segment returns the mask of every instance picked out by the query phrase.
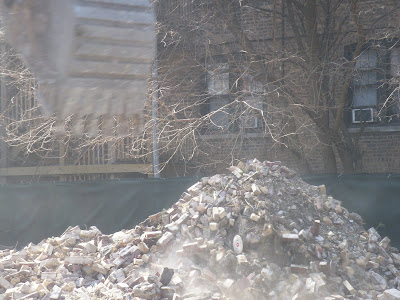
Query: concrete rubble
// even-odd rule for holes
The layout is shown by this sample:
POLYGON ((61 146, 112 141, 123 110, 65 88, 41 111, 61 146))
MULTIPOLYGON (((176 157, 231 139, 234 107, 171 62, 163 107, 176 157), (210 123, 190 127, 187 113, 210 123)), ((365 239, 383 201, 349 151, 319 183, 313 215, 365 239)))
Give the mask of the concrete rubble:
POLYGON ((68 228, 60 237, 49 238, 36 245, 30 244, 20 251, 4 250, 0 252, 0 300, 13 299, 41 299, 45 300, 66 299, 186 299, 190 300, 201 299, 323 299, 327 300, 346 299, 400 299, 400 254, 398 249, 391 247, 389 237, 382 238, 374 228, 364 230, 361 217, 355 213, 350 213, 340 202, 327 195, 324 185, 317 187, 306 184, 291 170, 276 162, 260 162, 256 160, 230 167, 228 175, 217 175, 205 178, 188 189, 172 207, 149 217, 133 229, 120 231, 110 235, 104 235, 95 226, 85 230, 75 227, 68 228))

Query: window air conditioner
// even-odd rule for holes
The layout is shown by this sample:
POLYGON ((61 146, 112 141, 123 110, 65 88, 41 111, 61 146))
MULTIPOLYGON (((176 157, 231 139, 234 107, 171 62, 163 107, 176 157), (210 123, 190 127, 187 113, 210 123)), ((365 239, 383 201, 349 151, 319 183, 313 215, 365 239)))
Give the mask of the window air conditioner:
POLYGON ((359 109, 353 109, 352 112, 352 123, 353 123, 357 124, 366 122, 367 123, 371 123, 376 121, 375 115, 375 111, 377 111, 373 108, 363 108, 359 109))
POLYGON ((240 121, 240 127, 243 128, 251 129, 252 128, 257 128, 262 127, 262 122, 255 116, 241 116, 239 117, 240 121))

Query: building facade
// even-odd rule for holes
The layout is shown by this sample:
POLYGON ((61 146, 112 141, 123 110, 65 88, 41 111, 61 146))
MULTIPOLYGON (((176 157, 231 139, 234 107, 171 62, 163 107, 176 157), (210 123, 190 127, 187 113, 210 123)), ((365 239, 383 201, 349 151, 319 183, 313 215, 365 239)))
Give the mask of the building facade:
MULTIPOLYGON (((2 146, 1 175, 20 179, 39 174, 44 178, 67 180, 106 179, 151 174, 153 150, 159 155, 161 174, 165 176, 201 175, 224 171, 230 164, 249 159, 278 160, 304 174, 327 173, 400 173, 400 102, 399 93, 400 71, 400 2, 389 0, 342 1, 338 0, 262 0, 242 1, 220 0, 161 0, 155 2, 158 24, 158 74, 150 86, 157 88, 148 93, 157 98, 157 106, 147 105, 147 123, 143 136, 109 137, 103 136, 99 124, 99 136, 94 138, 56 133, 56 119, 42 119, 35 94, 35 82, 15 60, 8 49, 3 48, 3 69, 15 70, 2 75, 2 146)), ((63 126, 68 127, 68 120, 63 120, 63 126)))
POLYGON ((400 172, 399 146, 400 134, 399 111, 399 59, 400 55, 399 30, 400 3, 393 1, 262 1, 211 1, 171 0, 158 3, 159 35, 159 72, 160 98, 164 115, 160 117, 160 126, 179 128, 184 132, 177 135, 178 146, 164 152, 164 159, 174 156, 170 161, 185 171, 198 170, 223 169, 233 161, 253 158, 279 160, 305 173, 400 172))

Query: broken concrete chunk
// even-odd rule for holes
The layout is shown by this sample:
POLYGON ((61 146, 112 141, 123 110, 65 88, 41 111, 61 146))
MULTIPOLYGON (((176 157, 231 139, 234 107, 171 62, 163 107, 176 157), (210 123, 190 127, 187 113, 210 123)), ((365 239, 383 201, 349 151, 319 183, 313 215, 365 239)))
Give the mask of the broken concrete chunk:
POLYGON ((390 239, 388 237, 384 237, 379 243, 379 246, 385 249, 387 249, 390 243, 390 239))
POLYGON ((143 253, 145 254, 149 253, 150 250, 149 249, 146 243, 142 242, 141 241, 138 245, 139 250, 143 253))
POLYGON ((260 189, 257 185, 253 183, 251 187, 252 191, 255 196, 258 196, 262 194, 260 193, 262 193, 260 189))
POLYGON ((240 255, 235 256, 237 257, 237 261, 238 265, 248 264, 246 263, 248 263, 247 259, 245 255, 242 254, 240 255))
POLYGON ((56 300, 60 298, 62 292, 62 288, 56 285, 54 285, 51 292, 50 297, 51 300, 56 300))
POLYGON ((346 280, 343 283, 343 284, 346 290, 349 294, 354 295, 356 294, 356 291, 350 283, 346 280))
POLYGON ((95 253, 97 251, 97 247, 95 245, 93 241, 89 241, 91 242, 83 243, 82 243, 78 245, 82 247, 89 253, 95 253))
POLYGON ((100 273, 104 275, 107 275, 108 274, 108 270, 100 264, 99 263, 95 263, 92 265, 92 269, 96 272, 100 273))
POLYGON ((251 220, 255 222, 258 222, 259 221, 261 217, 259 215, 252 213, 250 217, 251 220))
POLYGON ((230 166, 232 167, 229 167, 229 169, 239 180, 242 176, 243 171, 238 167, 234 166, 230 166))
POLYGON ((232 287, 235 282, 233 279, 228 279, 230 278, 226 279, 223 283, 223 288, 227 289, 231 289, 232 287))
POLYGON ((400 299, 400 291, 397 289, 387 289, 389 290, 385 290, 382 295, 378 296, 378 299, 381 300, 395 300, 400 299))
POLYGON ((2 277, 0 277, 0 286, 7 290, 8 289, 12 288, 13 286, 9 281, 2 277))
POLYGON ((65 263, 70 264, 78 264, 87 265, 91 264, 94 260, 94 257, 84 256, 70 256, 65 258, 65 263))
POLYGON ((220 228, 219 227, 218 223, 212 222, 210 223, 209 224, 209 229, 212 231, 216 231, 220 228))
POLYGON ((157 297, 158 288, 156 284, 152 283, 153 284, 144 282, 137 285, 132 289, 132 296, 144 299, 156 299, 157 297))
POLYGON ((157 246, 163 248, 174 238, 174 234, 170 232, 165 232, 162 236, 157 242, 157 246))

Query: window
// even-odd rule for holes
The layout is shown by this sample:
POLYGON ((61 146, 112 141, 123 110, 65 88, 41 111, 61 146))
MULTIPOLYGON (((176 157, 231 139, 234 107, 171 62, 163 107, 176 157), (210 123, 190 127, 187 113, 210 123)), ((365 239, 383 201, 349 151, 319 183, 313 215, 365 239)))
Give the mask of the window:
MULTIPOLYGON (((354 74, 349 103, 349 114, 347 118, 351 124, 372 123, 376 125, 383 125, 400 121, 400 98, 397 90, 399 85, 400 71, 399 67, 400 59, 400 49, 398 46, 398 40, 381 40, 368 42, 362 52, 356 59, 354 74)), ((347 48, 348 59, 352 59, 351 53, 354 49, 353 45, 347 48)))
POLYGON ((372 107, 376 107, 378 98, 377 93, 378 84, 377 76, 378 58, 378 54, 376 50, 366 50, 359 56, 356 62, 355 71, 354 81, 353 86, 353 101, 352 106, 355 108, 372 107))
POLYGON ((214 112, 211 116, 210 118, 211 122, 211 126, 215 129, 221 129, 226 130, 229 128, 230 122, 230 118, 229 107, 230 100, 226 98, 211 98, 210 101, 210 112, 214 112))
POLYGON ((219 64, 214 67, 210 66, 207 75, 207 83, 208 91, 209 95, 225 95, 229 94, 229 75, 228 68, 229 68, 228 64, 219 64))
POLYGON ((239 74, 231 73, 229 64, 224 62, 207 66, 207 81, 208 109, 207 113, 211 113, 209 130, 224 130, 235 131, 239 129, 250 129, 259 128, 263 126, 261 114, 263 107, 264 87, 259 81, 254 80, 252 76, 246 74, 241 76, 239 74), (232 83, 238 83, 237 86, 232 83))
POLYGON ((264 88, 261 82, 256 80, 250 75, 244 75, 243 104, 243 112, 239 118, 239 126, 244 129, 249 128, 258 128, 263 126, 263 120, 261 114, 263 110, 264 106, 264 88))
POLYGON ((391 107, 392 105, 392 114, 393 114, 392 118, 395 120, 399 120, 400 118, 400 47, 396 48, 393 48, 391 52, 390 59, 390 74, 392 77, 392 84, 391 89, 393 90, 391 94, 392 100, 391 107))
POLYGON ((230 92, 229 72, 228 70, 229 66, 226 62, 213 65, 208 65, 207 80, 207 88, 209 97, 209 110, 212 114, 210 118, 211 123, 210 124, 211 129, 217 130, 218 129, 226 130, 229 128, 230 120, 229 106, 230 100, 229 92, 230 92))
POLYGON ((391 55, 390 72, 392 77, 399 79, 400 77, 400 47, 399 47, 391 49, 391 55))

